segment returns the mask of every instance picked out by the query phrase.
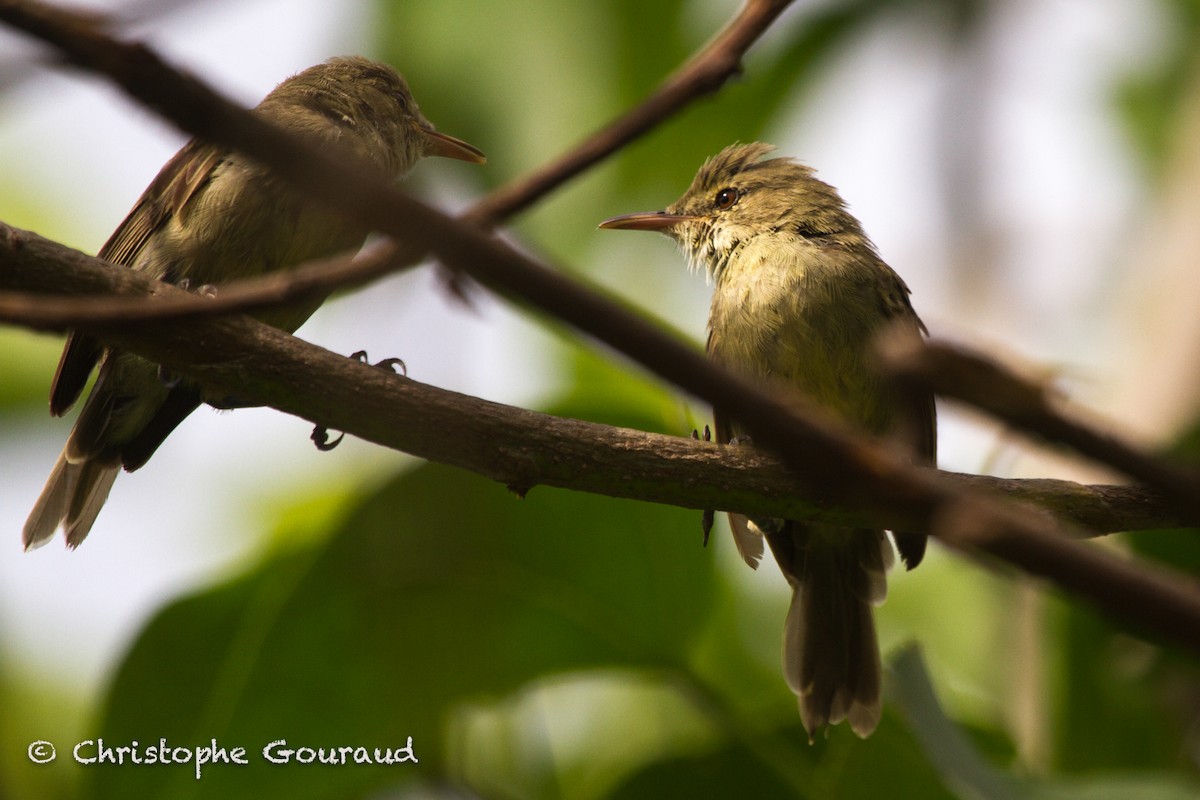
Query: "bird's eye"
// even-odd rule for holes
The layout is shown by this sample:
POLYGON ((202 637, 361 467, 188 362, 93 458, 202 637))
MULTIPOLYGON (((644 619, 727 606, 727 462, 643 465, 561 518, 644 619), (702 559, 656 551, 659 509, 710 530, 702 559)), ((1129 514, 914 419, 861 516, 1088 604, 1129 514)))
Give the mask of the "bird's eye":
POLYGON ((400 107, 401 111, 406 113, 409 112, 409 97, 403 92, 395 91, 391 94, 400 107))
POLYGON ((726 188, 721 190, 715 195, 714 202, 714 207, 719 210, 726 210, 732 207, 736 203, 740 196, 738 190, 731 188, 726 188))

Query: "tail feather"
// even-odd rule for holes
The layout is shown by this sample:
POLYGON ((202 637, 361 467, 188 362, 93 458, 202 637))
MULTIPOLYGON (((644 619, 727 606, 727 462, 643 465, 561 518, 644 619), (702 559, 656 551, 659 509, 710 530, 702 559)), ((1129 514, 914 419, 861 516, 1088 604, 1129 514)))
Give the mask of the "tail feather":
POLYGON ((120 469, 120 462, 114 464, 93 460, 81 465, 78 478, 73 489, 64 524, 66 536, 67 546, 72 549, 77 548, 90 531, 108 495, 120 469))
POLYGON ((64 448, 26 522, 23 531, 23 545, 26 550, 36 549, 50 540, 61 525, 65 529, 67 545, 72 548, 78 546, 88 534, 115 481, 120 465, 94 459, 81 462, 72 462, 64 448))
POLYGON ((782 533, 767 538, 794 590, 785 630, 783 656, 785 677, 791 690, 797 695, 800 714, 811 741, 818 728, 847 720, 856 734, 865 738, 876 728, 881 716, 881 665, 872 609, 886 594, 886 570, 892 562, 891 546, 881 531, 832 531, 826 534, 791 522, 782 533))
POLYGON ((56 462, 44 487, 25 524, 22 538, 24 549, 28 551, 42 546, 52 538, 66 515, 79 467, 68 462, 65 449, 56 462))
POLYGON ((756 570, 764 552, 764 547, 762 535, 747 518, 741 515, 730 513, 728 517, 730 527, 738 553, 749 567, 756 570))

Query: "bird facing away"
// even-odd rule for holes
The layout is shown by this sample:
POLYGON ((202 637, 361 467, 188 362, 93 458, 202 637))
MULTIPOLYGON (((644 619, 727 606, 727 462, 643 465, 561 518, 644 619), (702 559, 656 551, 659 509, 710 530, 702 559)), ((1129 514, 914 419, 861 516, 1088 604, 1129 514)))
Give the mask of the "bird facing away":
MULTIPOLYGON (((298 194, 263 166, 227 148, 192 139, 163 168, 98 254, 101 258, 171 284, 194 288, 263 275, 361 246, 368 232, 362 225, 298 194)), ((121 467, 131 471, 143 465, 170 432, 206 398, 195 384, 170 380, 156 365, 132 354, 110 349, 83 333, 74 331, 68 338, 51 388, 50 409, 54 416, 64 415, 80 396, 93 369, 99 364, 97 380, 23 530, 26 550, 46 542, 61 525, 72 549, 86 537, 121 467)), ((262 118, 314 144, 371 167, 390 181, 403 177, 424 156, 443 156, 483 164, 483 153, 464 142, 436 131, 421 113, 402 76, 390 66, 360 57, 339 57, 307 69, 279 84, 253 111, 262 118)), ((264 322, 292 333, 312 314, 325 298, 266 310, 255 315, 264 322)))
MULTIPOLYGON (((602 222, 600 227, 660 231, 678 241, 692 269, 704 269, 714 286, 708 323, 707 352, 712 359, 769 389, 802 394, 858 428, 880 436, 906 431, 915 441, 915 459, 931 464, 935 457, 935 414, 932 394, 913 399, 893 391, 874 366, 873 349, 877 336, 897 325, 918 336, 925 328, 910 305, 906 284, 882 260, 834 188, 815 178, 812 170, 788 158, 762 159, 774 148, 756 143, 730 146, 703 164, 686 193, 664 211, 626 215, 602 222)), ((749 521, 730 514, 737 549, 751 567, 758 565, 764 536, 794 592, 784 634, 784 671, 810 738, 823 726, 846 720, 859 736, 869 736, 881 717, 880 660, 872 610, 886 595, 886 574, 894 555, 883 530, 849 529, 820 523, 773 519, 749 521)), ((900 556, 911 570, 925 554, 925 535, 895 533, 900 556)), ((740 422, 715 408, 717 441, 728 442, 741 434, 740 422)))

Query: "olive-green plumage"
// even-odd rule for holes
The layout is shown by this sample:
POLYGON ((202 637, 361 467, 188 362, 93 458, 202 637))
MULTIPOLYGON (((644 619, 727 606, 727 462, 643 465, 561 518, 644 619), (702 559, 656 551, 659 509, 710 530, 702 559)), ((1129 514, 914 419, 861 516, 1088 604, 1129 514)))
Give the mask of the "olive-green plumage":
MULTIPOLYGON (((269 273, 361 246, 368 231, 363 226, 296 192, 258 163, 226 148, 193 139, 167 163, 99 253, 100 257, 166 282, 196 288, 269 273)), ((122 465, 129 471, 143 465, 169 433, 205 399, 198 386, 164 379, 157 366, 134 355, 107 349, 83 333, 69 336, 51 390, 51 413, 63 415, 79 397, 97 363, 100 372, 70 437, 24 527, 26 549, 48 541, 61 524, 69 546, 77 546, 88 533, 122 465)), ((481 163, 484 156, 472 146, 436 131, 421 114, 403 78, 392 67, 359 57, 342 57, 316 65, 282 82, 254 110, 263 118, 316 145, 373 167, 389 181, 403 177, 423 155, 441 155, 481 163)), ((291 332, 319 307, 319 301, 268 309, 256 315, 263 321, 291 332)))
MULTIPOLYGON (((917 335, 925 329, 909 303, 907 286, 880 258, 836 191, 790 158, 761 160, 774 148, 757 143, 730 146, 704 164, 685 195, 662 212, 627 215, 604 222, 601 227, 658 230, 676 239, 693 268, 706 270, 714 285, 708 324, 708 353, 715 361, 777 390, 799 392, 869 433, 885 436, 903 430, 916 433, 916 459, 931 463, 936 453, 933 397, 903 399, 893 392, 876 369, 872 353, 877 336, 896 326, 917 335)), ((847 719, 855 732, 864 737, 876 728, 881 712, 879 653, 871 607, 883 601, 893 551, 882 530, 852 530, 821 524, 783 520, 747 520, 730 515, 739 552, 752 567, 758 564, 764 535, 794 594, 784 638, 784 671, 810 736, 820 727, 847 719)), ((924 535, 896 534, 900 555, 910 569, 919 564, 925 549, 924 535)), ((727 442, 737 437, 742 426, 716 408, 717 440, 727 442)))

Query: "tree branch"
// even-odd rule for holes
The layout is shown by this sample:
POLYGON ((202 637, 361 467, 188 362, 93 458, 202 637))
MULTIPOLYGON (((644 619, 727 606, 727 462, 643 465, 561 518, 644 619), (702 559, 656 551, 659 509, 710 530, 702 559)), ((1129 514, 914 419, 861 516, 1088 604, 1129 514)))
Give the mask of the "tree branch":
MULTIPOLYGON (((529 411, 443 390, 347 359, 246 317, 236 316, 218 319, 122 322, 90 330, 111 346, 135 352, 218 391, 266 405, 389 448, 460 467, 501 482, 520 493, 541 485, 699 509, 715 507, 745 514, 833 522, 850 526, 880 525, 913 529, 920 518, 901 509, 842 508, 816 499, 822 487, 801 480, 779 460, 755 450, 596 424, 529 411)), ((0 222, 0 287, 67 297, 106 294, 155 298, 154 302, 172 303, 187 292, 0 222)), ((1154 492, 1129 486, 1086 486, 1066 481, 1042 479, 1015 480, 941 472, 941 476, 963 490, 984 490, 1039 507, 1098 533, 1177 527, 1200 521, 1175 515, 1154 492)))

